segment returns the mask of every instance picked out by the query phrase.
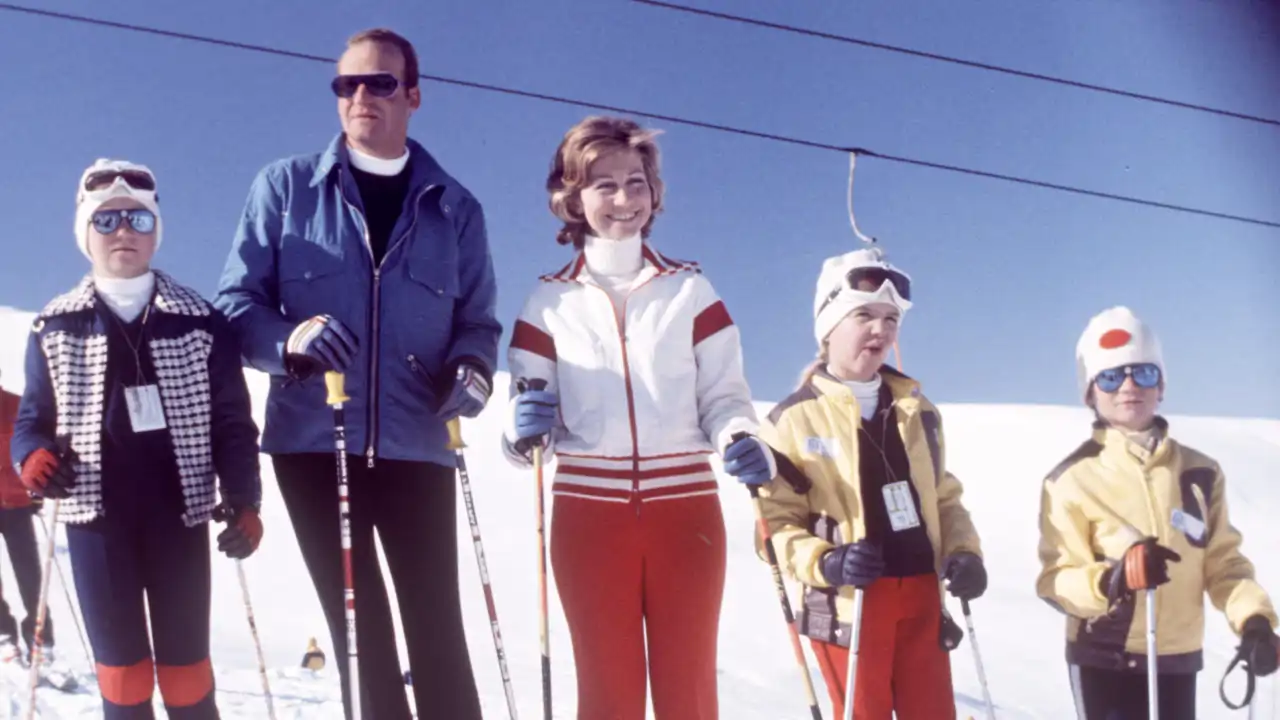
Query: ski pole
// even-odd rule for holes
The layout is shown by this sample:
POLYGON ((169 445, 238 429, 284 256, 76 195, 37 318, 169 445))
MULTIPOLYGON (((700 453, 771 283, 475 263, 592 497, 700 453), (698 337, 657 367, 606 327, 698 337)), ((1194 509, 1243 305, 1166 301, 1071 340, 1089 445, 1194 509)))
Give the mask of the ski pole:
POLYGON ((39 673, 41 650, 43 645, 41 636, 47 612, 48 592, 51 574, 50 568, 55 552, 55 536, 60 506, 60 498, 54 498, 50 524, 54 532, 49 533, 46 545, 47 551, 42 573, 41 588, 38 604, 37 616, 33 635, 30 676, 29 701, 26 718, 30 720, 34 717, 37 704, 36 692, 39 681, 39 673))
POLYGON ((1155 598, 1156 588, 1147 588, 1146 593, 1147 656, 1149 720, 1159 720, 1158 676, 1157 665, 1157 636, 1155 598))
POLYGON ((273 701, 268 678, 267 670, 249 592, 247 578, 241 560, 237 559, 236 566, 249 626, 255 647, 259 669, 268 710, 268 717, 275 720, 273 701))
POLYGON ((347 636, 348 664, 348 687, 353 720, 361 720, 361 698, 358 667, 355 596, 351 552, 352 540, 346 456, 347 454, 343 405, 349 399, 344 390, 344 374, 334 371, 326 371, 325 378, 327 393, 327 403, 334 408, 334 435, 338 490, 342 557, 344 580, 344 599, 347 636))
POLYGON ((987 679, 981 657, 973 621, 968 600, 962 599, 961 604, 972 646, 977 670, 987 712, 987 720, 995 720, 994 705, 990 693, 987 679))
MULTIPOLYGON (((72 599, 70 586, 67 582, 62 566, 55 554, 53 562, 65 595, 66 601, 81 640, 85 655, 89 660, 91 673, 96 679, 96 663, 77 610, 77 603, 72 599)), ((36 517, 39 521, 42 532, 49 542, 50 534, 43 517, 37 512, 36 517)))
POLYGON ((484 551, 463 450, 465 444, 461 436, 460 420, 456 416, 445 423, 449 434, 448 448, 454 451, 456 455, 459 474, 475 552, 489 616, 490 625, 511 720, 517 719, 517 713, 514 694, 509 673, 484 551))
POLYGON ((854 614, 851 625, 851 633, 849 659, 847 671, 845 704, 843 716, 844 720, 854 720, 854 702, 856 695, 856 674, 863 607, 863 589, 855 586, 854 593, 854 614))
POLYGON ((757 485, 748 487, 754 506, 759 530, 771 570, 784 617, 787 624, 792 647, 797 662, 800 667, 808 702, 813 720, 822 720, 822 716, 808 667, 800 641, 797 624, 789 600, 769 528, 764 516, 757 485))
MULTIPOLYGON (((547 555, 545 537, 544 481, 543 468, 543 442, 541 436, 533 439, 533 463, 535 475, 536 510, 536 528, 538 551, 539 622, 544 720, 552 720, 552 696, 548 617, 547 586, 547 555)), ((521 394, 527 390, 543 391, 548 383, 543 379, 526 380, 522 378, 517 383, 517 389, 521 394)))

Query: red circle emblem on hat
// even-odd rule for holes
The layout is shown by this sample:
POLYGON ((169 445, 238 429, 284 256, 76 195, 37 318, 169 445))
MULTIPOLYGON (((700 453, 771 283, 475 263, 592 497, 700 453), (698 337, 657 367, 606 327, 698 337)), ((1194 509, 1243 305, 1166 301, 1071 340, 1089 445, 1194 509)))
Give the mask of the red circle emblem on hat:
POLYGON ((1132 336, 1128 331, 1121 329, 1113 329, 1103 334, 1099 340, 1099 346, 1104 349, 1116 349, 1126 345, 1131 341, 1132 336))

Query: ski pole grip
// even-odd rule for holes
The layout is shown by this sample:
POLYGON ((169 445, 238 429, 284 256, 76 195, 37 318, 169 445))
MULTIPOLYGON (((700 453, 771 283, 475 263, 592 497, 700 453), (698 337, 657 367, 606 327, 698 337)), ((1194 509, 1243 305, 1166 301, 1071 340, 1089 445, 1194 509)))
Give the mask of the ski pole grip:
POLYGON ((449 437, 447 445, 447 449, 452 450, 456 450, 466 447, 461 435, 460 419, 455 416, 446 422, 446 427, 449 437))
POLYGON ((325 382, 328 394, 327 399, 327 404, 331 405, 335 405, 346 402, 349 398, 344 392, 345 378, 342 373, 335 371, 326 371, 325 376, 325 382))
POLYGON ((962 611, 965 616, 969 616, 971 614, 970 611, 969 601, 966 599, 961 599, 962 611))
POLYGON ((539 391, 545 390, 548 384, 545 379, 537 378, 530 379, 526 378, 519 378, 517 381, 517 392, 522 393, 528 390, 539 391))

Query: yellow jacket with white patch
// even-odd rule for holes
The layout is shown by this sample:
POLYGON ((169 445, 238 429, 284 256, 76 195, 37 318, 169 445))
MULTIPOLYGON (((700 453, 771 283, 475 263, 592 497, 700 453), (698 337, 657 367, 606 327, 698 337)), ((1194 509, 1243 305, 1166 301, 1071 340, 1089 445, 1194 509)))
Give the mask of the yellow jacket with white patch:
POLYGON ((1170 582, 1157 588, 1156 606, 1158 661, 1161 672, 1193 672, 1202 668, 1205 593, 1238 635, 1244 622, 1255 614, 1266 617, 1274 628, 1278 619, 1269 597, 1254 579, 1254 567, 1241 551, 1242 535, 1229 522, 1224 474, 1214 460, 1167 437, 1167 423, 1159 419, 1154 451, 1137 443, 1121 431, 1095 423, 1093 436, 1044 479, 1041 498, 1038 595, 1067 615, 1067 659, 1071 663, 1117 670, 1144 670, 1146 661, 1146 592, 1109 608, 1100 579, 1134 542, 1151 536, 1180 555, 1181 561, 1169 563, 1170 582))
MULTIPOLYGON (((779 476, 759 490, 763 511, 782 570, 807 588, 800 623, 804 635, 848 646, 848 627, 852 617, 853 587, 832 588, 821 572, 820 559, 828 549, 864 538, 867 532, 859 471, 858 429, 862 421, 859 403, 852 390, 835 378, 819 370, 809 382, 775 407, 761 429, 761 436, 779 456, 779 476)), ((880 373, 893 399, 893 411, 908 459, 911 482, 919 496, 921 517, 934 552, 934 571, 939 571, 946 556, 965 550, 981 557, 979 537, 961 500, 963 489, 959 480, 946 470, 944 438, 939 410, 921 394, 917 381, 884 367, 880 373)), ((760 535, 756 535, 756 550, 765 557, 760 535)))

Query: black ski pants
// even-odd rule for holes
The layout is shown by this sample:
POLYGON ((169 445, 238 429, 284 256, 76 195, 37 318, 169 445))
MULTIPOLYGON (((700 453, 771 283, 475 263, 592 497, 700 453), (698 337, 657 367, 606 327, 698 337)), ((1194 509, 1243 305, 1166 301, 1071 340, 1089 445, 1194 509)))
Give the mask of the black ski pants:
MULTIPOLYGON (((14 573, 25 614, 21 624, 22 641, 26 646, 26 654, 30 654, 33 638, 41 585, 42 571, 34 524, 35 506, 0 509, 0 529, 14 573)), ((18 624, 2 594, 0 594, 0 634, 9 634, 17 640, 18 624)), ((42 645, 51 648, 54 643, 52 618, 46 613, 41 635, 42 645)))
MULTIPOLYGON (((410 715, 389 600, 373 542, 376 527, 398 600, 418 713, 420 719, 481 720, 480 706, 463 627, 458 584, 458 553, 456 529, 456 474, 454 469, 430 463, 379 459, 371 470, 362 456, 347 457, 358 658, 363 717, 369 720, 409 720, 410 715)), ((330 662, 339 667, 346 718, 351 718, 351 700, 348 695, 346 625, 336 469, 333 454, 280 454, 272 458, 281 493, 327 621, 334 650, 330 662)))
MULTIPOLYGON (((1082 720, 1149 720, 1147 676, 1144 672, 1119 672, 1083 666, 1070 665, 1071 679, 1077 710, 1082 720)), ((1196 677, 1194 673, 1183 674, 1162 674, 1158 676, 1158 693, 1160 720, 1196 720, 1196 677)))

